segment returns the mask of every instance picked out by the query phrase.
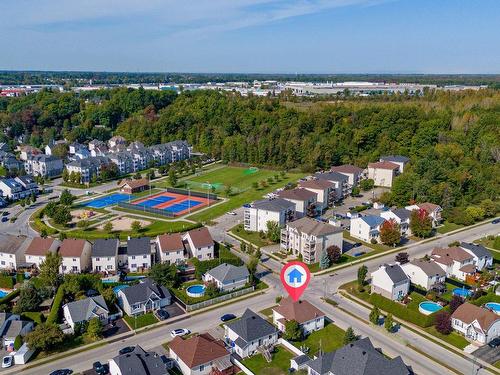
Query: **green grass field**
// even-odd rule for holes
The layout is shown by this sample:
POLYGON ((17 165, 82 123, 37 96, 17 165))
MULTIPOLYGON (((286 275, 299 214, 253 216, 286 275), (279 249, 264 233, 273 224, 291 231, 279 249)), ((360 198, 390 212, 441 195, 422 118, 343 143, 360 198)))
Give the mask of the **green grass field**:
POLYGON ((290 366, 290 361, 294 356, 293 354, 281 346, 277 346, 276 351, 272 355, 272 360, 269 364, 262 355, 263 354, 258 354, 251 357, 243 360, 243 364, 253 372, 253 373, 261 375, 283 375, 287 374, 290 366))

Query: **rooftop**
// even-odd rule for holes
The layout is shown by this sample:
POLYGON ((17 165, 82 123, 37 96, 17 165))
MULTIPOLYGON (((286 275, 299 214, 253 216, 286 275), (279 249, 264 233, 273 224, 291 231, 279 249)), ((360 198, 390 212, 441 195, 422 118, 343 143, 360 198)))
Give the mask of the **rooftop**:
POLYGON ((208 334, 199 334, 201 335, 194 336, 187 339, 183 339, 177 335, 169 344, 169 347, 190 369, 210 362, 222 357, 228 356, 229 352, 225 349, 225 345, 221 340, 217 340, 208 334))
POLYGON ((410 160, 408 157, 400 155, 390 155, 386 156, 382 156, 380 157, 380 161, 398 162, 405 163, 409 162, 410 160))
POLYGON ((424 273, 428 276, 442 276, 440 277, 446 276, 446 274, 444 270, 432 260, 416 259, 413 260, 409 262, 409 263, 418 267, 421 268, 424 273))
POLYGON ((197 248, 213 246, 214 242, 208 228, 204 227, 194 229, 187 232, 185 236, 189 236, 195 247, 197 248))
POLYGON ((480 307, 467 302, 465 302, 457 308, 453 314, 452 313, 452 318, 457 319, 467 324, 471 323, 476 319, 480 326, 483 331, 487 331, 493 323, 500 320, 500 316, 493 312, 485 308, 480 307))
POLYGON ((63 257, 80 257, 82 254, 85 246, 88 242, 83 239, 64 239, 61 244, 59 250, 59 254, 63 257))
POLYGON ((306 217, 288 223, 287 226, 296 229, 302 233, 305 233, 309 235, 320 236, 336 233, 339 233, 343 232, 343 229, 321 221, 312 218, 306 217))
POLYGON ((281 198, 301 201, 305 201, 309 200, 313 198, 317 198, 317 193, 315 193, 303 188, 297 188, 289 190, 284 190, 278 193, 278 196, 281 198))
POLYGON ((344 164, 344 165, 337 166, 333 166, 331 169, 331 171, 335 172, 351 174, 359 174, 363 172, 363 169, 353 165, 344 164))
POLYGON ((281 299, 279 306, 272 309, 284 317, 289 321, 294 320, 300 324, 326 315, 324 313, 309 302, 301 300, 297 301, 294 301, 289 297, 281 299))
POLYGON ((146 352, 137 344, 132 352, 114 357, 113 360, 119 368, 122 375, 136 375, 140 374, 151 375, 168 375, 169 371, 167 370, 166 365, 158 354, 154 352, 146 352))
POLYGON ((299 186, 303 188, 308 188, 322 190, 334 187, 335 185, 331 182, 327 180, 315 179, 310 179, 312 180, 302 181, 304 182, 299 182, 299 186))
POLYGON ((394 170, 399 169, 399 165, 388 161, 382 161, 378 162, 370 163, 369 162, 368 167, 378 169, 383 169, 394 170))
POLYGON ((149 237, 141 237, 139 238, 132 238, 127 241, 127 254, 130 255, 140 255, 151 254, 151 242, 149 237))
POLYGON ((240 339, 244 341, 246 345, 247 344, 260 338, 277 333, 277 329, 266 320, 252 311, 247 308, 241 318, 232 322, 226 324, 226 326, 238 335, 240 339))
POLYGON ((223 263, 213 268, 206 272, 217 280, 224 283, 226 281, 230 282, 236 280, 246 279, 249 275, 248 268, 244 265, 238 267, 227 263, 223 263))
POLYGON ((291 202, 281 198, 274 199, 269 199, 256 201, 252 203, 252 207, 257 209, 271 211, 275 212, 279 212, 291 209, 295 209, 295 204, 291 202))
POLYGON ((119 239, 97 239, 94 243, 92 247, 92 257, 109 257, 116 256, 118 252, 119 243, 119 239))
POLYGON ((184 246, 181 233, 173 233, 171 234, 165 234, 158 236, 158 239, 161 251, 166 253, 170 252, 174 252, 184 250, 184 246))
POLYGON ((34 255, 41 256, 46 255, 50 250, 55 251, 60 244, 60 241, 56 240, 52 238, 48 238, 34 237, 31 241, 25 252, 26 255, 34 255))

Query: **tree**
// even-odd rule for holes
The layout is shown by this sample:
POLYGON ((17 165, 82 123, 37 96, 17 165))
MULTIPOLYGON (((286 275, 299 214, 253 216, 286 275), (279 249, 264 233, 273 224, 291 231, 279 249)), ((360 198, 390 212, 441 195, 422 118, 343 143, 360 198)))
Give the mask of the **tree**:
POLYGON ((44 286, 52 288, 54 290, 58 287, 61 281, 61 276, 59 273, 59 268, 62 262, 62 257, 57 253, 48 252, 46 256, 44 261, 40 265, 40 273, 38 277, 42 284, 44 286))
POLYGON ((262 256, 262 252, 260 248, 261 247, 257 248, 257 249, 254 255, 256 259, 257 258, 259 260, 260 260, 262 256))
POLYGON ((401 238, 400 227, 395 220, 391 219, 383 222, 380 228, 380 234, 381 242, 386 245, 390 246, 394 246, 400 243, 401 238))
POLYGON ((155 263, 151 268, 149 273, 149 277, 159 284, 171 288, 177 286, 179 282, 179 278, 176 265, 175 264, 161 263, 155 263))
POLYGON ((490 199, 485 199, 480 202, 480 207, 482 208, 485 217, 491 217, 495 216, 498 211, 498 205, 490 199))
POLYGON ((52 201, 47 204, 43 210, 44 214, 48 215, 47 216, 52 218, 58 206, 58 203, 52 201))
POLYGON ((365 281, 368 270, 365 264, 362 266, 358 268, 357 276, 358 290, 360 290, 360 291, 364 289, 365 281))
POLYGON ((354 197, 356 197, 360 195, 360 188, 358 187, 353 187, 351 191, 351 195, 354 197))
POLYGON ((449 306, 449 313, 452 314, 453 314, 458 307, 464 303, 464 299, 462 297, 455 295, 453 295, 450 301, 449 306))
POLYGON ((59 202, 64 205, 69 206, 71 205, 76 198, 76 197, 73 196, 68 189, 64 189, 66 190, 63 190, 60 196, 59 202))
POLYGON ((260 260, 253 256, 252 256, 249 261, 247 265, 248 270, 250 275, 250 279, 252 283, 255 281, 255 276, 257 269, 257 268, 259 261, 260 260))
POLYGON ((138 233, 141 229, 141 223, 137 220, 136 220, 131 223, 131 227, 132 231, 138 233))
POLYGON ((61 241, 65 240, 67 237, 67 236, 66 232, 60 232, 58 238, 61 241))
POLYGON ((298 322, 294 320, 290 320, 285 322, 285 327, 284 338, 287 340, 296 341, 300 341, 302 338, 302 330, 301 330, 298 322))
POLYGON ((58 206, 55 211, 53 217, 54 222, 57 224, 61 225, 65 225, 72 220, 72 217, 69 208, 66 206, 58 206))
POLYGON ((319 261, 319 265, 321 269, 327 269, 330 265, 330 259, 328 255, 327 251, 322 251, 320 255, 319 261))
POLYGON ((365 179, 360 181, 360 186, 361 190, 366 191, 373 189, 374 185, 374 180, 372 179, 365 179))
POLYGON ((15 313, 19 313, 36 310, 42 301, 41 297, 34 285, 30 282, 23 284, 21 291, 19 295, 19 298, 13 310, 15 313))
POLYGON ((102 336, 103 326, 102 328, 102 323, 98 318, 94 317, 89 320, 86 331, 85 335, 89 338, 94 341, 100 339, 102 336))
POLYGON ((142 178, 142 174, 140 172, 136 172, 133 177, 133 179, 138 180, 140 180, 142 178))
POLYGON ((409 262, 409 254, 406 252, 401 252, 397 254, 395 258, 395 261, 402 265, 409 262))
POLYGON ((216 297, 218 295, 219 291, 219 289, 214 281, 210 282, 207 282, 205 286, 205 291, 206 295, 212 298, 216 297))
POLYGON ((107 221, 104 225, 103 228, 105 232, 110 233, 113 231, 113 225, 111 221, 107 221))
POLYGON ((259 186, 258 182, 253 182, 252 185, 253 189, 257 190, 259 187, 259 186))
POLYGON ((328 254, 328 257, 331 263, 336 264, 340 262, 342 255, 341 249, 337 246, 333 245, 330 245, 326 250, 328 254))
POLYGON ((224 194, 225 192, 226 197, 230 197, 230 196, 232 193, 232 187, 229 185, 228 184, 225 188, 224 194))
POLYGON ((77 223, 77 227, 81 228, 85 230, 89 227, 89 222, 86 220, 81 220, 77 223))
POLYGON ((466 214, 470 215, 474 221, 479 221, 485 218, 485 212, 481 207, 475 206, 470 206, 465 209, 466 214))
POLYGON ((23 344, 23 340, 21 335, 17 335, 14 342, 14 350, 19 350, 23 344))
POLYGON ((70 178, 70 174, 66 168, 65 168, 62 173, 62 178, 65 183, 69 182, 70 178))
POLYGON ((386 317, 384 321, 384 325, 385 329, 389 332, 391 332, 393 331, 393 327, 394 323, 393 317, 391 313, 389 313, 386 317))
POLYGON ((105 301, 107 306, 110 307, 116 304, 117 302, 117 298, 112 288, 103 288, 105 287, 101 288, 100 293, 101 294, 105 301))
POLYGON ((418 210, 413 210, 410 215, 410 228, 413 234, 418 237, 424 238, 429 237, 432 233, 432 221, 428 215, 427 211, 424 209, 420 209, 418 210))
POLYGON ((277 244, 280 240, 281 232, 281 228, 278 222, 277 221, 269 220, 266 224, 267 231, 266 235, 269 240, 277 244))
POLYGON ((451 333, 452 331, 451 315, 447 312, 442 310, 438 312, 437 311, 435 318, 435 327, 438 332, 442 334, 447 335, 451 333))
POLYGON ((171 186, 175 187, 177 184, 177 178, 175 170, 171 169, 170 170, 168 175, 168 179, 171 186))
POLYGON ((48 233, 46 228, 45 227, 41 229, 40 233, 40 237, 42 238, 46 238, 48 237, 48 233))
POLYGON ((356 336, 352 327, 348 327, 344 334, 343 343, 344 345, 348 345, 348 344, 357 340, 358 340, 357 334, 356 336))
POLYGON ((370 322, 376 325, 379 323, 380 311, 377 306, 374 306, 371 311, 369 315, 369 318, 370 322))
POLYGON ((27 334, 25 339, 27 344, 30 349, 35 350, 46 351, 54 348, 61 344, 64 340, 64 334, 57 325, 53 324, 42 323, 36 326, 35 329, 27 334))

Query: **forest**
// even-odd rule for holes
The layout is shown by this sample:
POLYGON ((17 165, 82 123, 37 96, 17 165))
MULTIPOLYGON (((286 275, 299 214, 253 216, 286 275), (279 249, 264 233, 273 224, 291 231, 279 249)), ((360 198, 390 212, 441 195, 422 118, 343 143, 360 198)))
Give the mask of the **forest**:
POLYGON ((500 189, 500 91, 488 89, 477 91, 448 92, 429 90, 419 97, 398 95, 367 99, 345 98, 328 101, 290 98, 285 95, 277 97, 242 97, 237 94, 212 91, 191 91, 177 95, 171 92, 126 89, 122 88, 81 94, 44 91, 38 94, 17 98, 0 98, 0 126, 3 130, 0 141, 12 142, 24 134, 26 142, 39 147, 53 138, 65 138, 70 141, 86 142, 94 138, 105 140, 115 133, 131 141, 138 140, 147 145, 179 139, 187 139, 195 149, 227 162, 233 162, 311 172, 344 163, 350 163, 363 167, 385 154, 400 154, 410 157, 411 163, 407 171, 395 181, 390 199, 391 204, 403 205, 412 200, 429 201, 442 205, 445 209, 476 204, 486 199, 497 200, 500 189))

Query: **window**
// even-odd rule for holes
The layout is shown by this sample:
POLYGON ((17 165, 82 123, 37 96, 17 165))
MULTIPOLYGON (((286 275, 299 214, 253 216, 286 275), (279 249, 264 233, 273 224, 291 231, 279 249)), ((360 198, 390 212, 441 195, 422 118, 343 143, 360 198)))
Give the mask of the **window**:
POLYGON ((131 268, 135 268, 138 266, 135 264, 131 264, 131 268))
POLYGON ((132 259, 135 260, 135 255, 134 256, 133 254, 132 259))
POLYGON ((72 259, 74 263, 75 262, 78 260, 75 258, 72 259))
POLYGON ((111 257, 109 257, 108 256, 107 261, 111 261, 111 257))
POLYGON ((98 257, 97 256, 95 260, 97 261, 100 261, 100 258, 98 257))
POLYGON ((143 259, 146 259, 147 257, 147 255, 143 255, 143 259))

